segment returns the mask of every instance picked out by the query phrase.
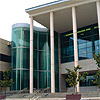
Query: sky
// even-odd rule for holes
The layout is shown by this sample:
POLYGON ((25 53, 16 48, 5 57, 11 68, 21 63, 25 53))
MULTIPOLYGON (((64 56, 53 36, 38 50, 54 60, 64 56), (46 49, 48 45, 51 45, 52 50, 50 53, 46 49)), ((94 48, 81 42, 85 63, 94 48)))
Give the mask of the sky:
MULTIPOLYGON (((10 41, 11 41, 12 25, 16 23, 30 23, 29 15, 25 12, 25 9, 33 7, 39 5, 55 1, 57 0, 1 0, 0 3, 0 38, 10 41)), ((43 27, 42 26, 35 22, 34 25, 39 27, 43 27)))

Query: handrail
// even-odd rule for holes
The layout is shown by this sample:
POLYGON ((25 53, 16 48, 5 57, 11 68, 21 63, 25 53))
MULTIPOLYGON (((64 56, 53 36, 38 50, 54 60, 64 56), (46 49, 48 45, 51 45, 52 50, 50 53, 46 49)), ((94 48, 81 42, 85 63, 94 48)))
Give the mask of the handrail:
POLYGON ((39 89, 38 91, 37 89, 33 92, 35 93, 33 97, 30 98, 30 100, 34 100, 35 99, 36 100, 40 97, 47 96, 49 94, 42 94, 45 93, 49 93, 50 92, 50 88, 48 87, 44 89, 39 89), (40 95, 39 96, 39 94, 40 94, 40 95))
POLYGON ((27 88, 25 88, 22 90, 14 92, 15 91, 12 92, 11 90, 11 94, 9 91, 9 95, 6 97, 11 98, 29 98, 29 100, 32 100, 33 97, 35 100, 40 97, 44 97, 44 96, 48 95, 48 94, 50 91, 49 92, 50 88, 48 86, 47 88, 41 89, 34 89, 34 90, 33 94, 30 94, 28 89, 27 91, 27 88))
POLYGON ((22 93, 26 91, 28 89, 26 88, 23 89, 17 92, 18 93, 22 93))

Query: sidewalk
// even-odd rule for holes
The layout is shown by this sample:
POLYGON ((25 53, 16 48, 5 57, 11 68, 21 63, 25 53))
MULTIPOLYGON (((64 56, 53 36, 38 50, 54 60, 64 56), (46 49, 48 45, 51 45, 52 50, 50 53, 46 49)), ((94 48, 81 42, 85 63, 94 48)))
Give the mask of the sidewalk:
POLYGON ((81 98, 81 100, 100 100, 100 97, 89 97, 87 98, 81 98))

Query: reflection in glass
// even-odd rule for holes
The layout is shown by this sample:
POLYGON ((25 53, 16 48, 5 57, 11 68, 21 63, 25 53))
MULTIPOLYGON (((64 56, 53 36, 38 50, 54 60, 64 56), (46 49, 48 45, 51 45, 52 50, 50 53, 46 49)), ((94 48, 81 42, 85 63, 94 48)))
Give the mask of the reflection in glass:
MULTIPOLYGON (((99 51, 99 45, 98 47, 99 43, 98 41, 99 39, 98 24, 92 24, 94 25, 90 25, 85 27, 79 28, 77 32, 77 36, 78 40, 77 39, 78 45, 78 54, 79 60, 93 58, 94 53, 100 52, 99 51)), ((60 35, 61 39, 61 61, 62 63, 71 62, 75 60, 70 58, 72 57, 72 54, 74 57, 74 49, 70 49, 75 47, 73 47, 73 41, 74 43, 73 39, 73 35, 72 31, 68 31, 70 32, 63 33, 60 35)))

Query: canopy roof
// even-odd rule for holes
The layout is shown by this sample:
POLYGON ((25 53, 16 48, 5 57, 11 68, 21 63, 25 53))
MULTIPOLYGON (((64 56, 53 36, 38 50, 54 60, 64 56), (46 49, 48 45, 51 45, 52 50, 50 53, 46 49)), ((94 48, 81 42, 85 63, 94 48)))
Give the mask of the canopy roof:
POLYGON ((50 25, 50 12, 53 11, 54 13, 54 30, 59 33, 62 33, 67 31, 72 30, 72 8, 70 7, 76 6, 77 22, 77 24, 78 28, 89 25, 96 23, 97 23, 97 13, 96 0, 61 0, 53 2, 38 6, 27 9, 26 8, 26 12, 30 15, 28 16, 33 16, 35 21, 39 22, 41 24, 49 29, 50 25))

